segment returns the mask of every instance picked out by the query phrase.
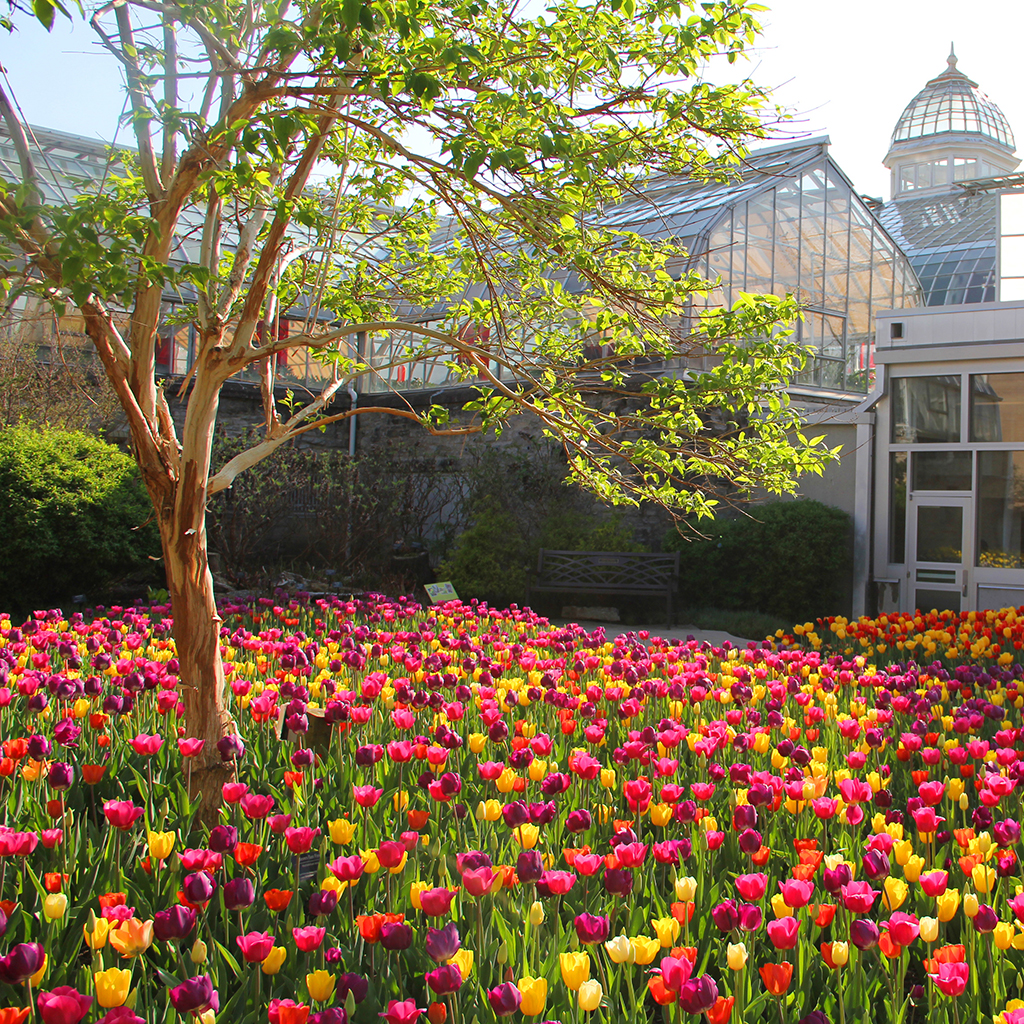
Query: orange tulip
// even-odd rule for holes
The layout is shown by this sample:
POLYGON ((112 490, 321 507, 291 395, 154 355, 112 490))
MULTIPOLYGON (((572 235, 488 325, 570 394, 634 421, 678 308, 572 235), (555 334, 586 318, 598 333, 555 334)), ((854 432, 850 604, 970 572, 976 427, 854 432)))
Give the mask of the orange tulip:
POLYGON ((895 959, 899 957, 902 950, 902 947, 892 939, 888 931, 882 931, 879 938, 879 947, 886 957, 890 959, 895 959))
POLYGON ((250 866, 256 863, 263 849, 261 845, 257 844, 238 842, 233 852, 233 857, 240 866, 250 866))
POLYGON ((735 1002, 734 997, 722 997, 720 996, 712 1008, 706 1011, 706 1015, 708 1024, 728 1024, 733 1008, 735 1002))
POLYGON ((766 989, 772 995, 778 997, 784 994, 788 989, 792 981, 793 969, 792 963, 785 961, 780 964, 765 963, 758 969, 766 989))
POLYGON ((27 1017, 30 1011, 30 1007, 21 1008, 11 1007, 0 1009, 0 1024, 23 1024, 27 1017))
POLYGON ((270 889, 265 891, 264 895, 264 899, 268 908, 275 913, 280 913, 286 909, 294 893, 290 890, 270 889))
POLYGON ((407 818, 410 829, 418 831, 425 825, 430 816, 430 810, 410 809, 407 812, 407 818))

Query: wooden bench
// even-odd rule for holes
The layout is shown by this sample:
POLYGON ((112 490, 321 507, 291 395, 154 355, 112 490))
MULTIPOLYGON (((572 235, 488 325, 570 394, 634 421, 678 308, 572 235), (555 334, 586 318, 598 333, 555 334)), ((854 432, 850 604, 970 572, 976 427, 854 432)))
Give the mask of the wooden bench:
POLYGON ((582 551, 540 549, 534 580, 530 584, 527 597, 534 592, 553 592, 570 593, 585 592, 613 595, 662 596, 666 598, 668 626, 673 625, 673 601, 679 578, 679 553, 661 554, 655 553, 582 551))

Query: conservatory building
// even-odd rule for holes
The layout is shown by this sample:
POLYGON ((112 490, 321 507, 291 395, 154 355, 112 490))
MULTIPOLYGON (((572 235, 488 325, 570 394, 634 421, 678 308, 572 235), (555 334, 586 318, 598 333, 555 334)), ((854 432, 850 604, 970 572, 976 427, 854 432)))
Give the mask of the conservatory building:
POLYGON ((898 121, 886 161, 892 172, 893 198, 881 211, 881 218, 908 254, 923 284, 926 306, 885 311, 876 319, 876 386, 859 411, 856 572, 853 612, 922 609, 982 609, 1024 604, 1024 301, 1024 175, 1018 174, 1012 133, 1001 112, 958 68, 951 53, 946 72, 926 84, 898 121))

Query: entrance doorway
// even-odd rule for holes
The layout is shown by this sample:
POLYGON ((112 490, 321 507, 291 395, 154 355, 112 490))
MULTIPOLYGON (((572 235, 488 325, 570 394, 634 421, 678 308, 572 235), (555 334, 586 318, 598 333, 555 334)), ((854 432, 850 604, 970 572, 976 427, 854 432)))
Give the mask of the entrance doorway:
POLYGON ((958 612, 965 606, 970 589, 971 558, 973 529, 973 503, 970 497, 922 497, 912 493, 909 497, 907 590, 915 607, 923 611, 934 609, 958 612))

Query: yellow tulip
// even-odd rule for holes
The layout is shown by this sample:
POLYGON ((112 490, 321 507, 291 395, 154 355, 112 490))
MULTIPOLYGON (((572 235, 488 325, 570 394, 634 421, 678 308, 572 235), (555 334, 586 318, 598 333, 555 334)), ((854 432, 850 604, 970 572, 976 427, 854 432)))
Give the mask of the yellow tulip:
POLYGON ((502 815, 502 806, 501 802, 495 799, 484 801, 479 801, 476 811, 476 818, 480 821, 496 821, 500 819, 502 815))
POLYGON ((964 895, 963 903, 964 913, 968 918, 973 919, 977 914, 979 910, 979 901, 977 896, 971 892, 964 895))
POLYGON ((907 881, 916 883, 919 879, 921 873, 925 866, 924 858, 915 854, 908 858, 907 862, 903 868, 905 877, 907 881))
POLYGON ((190 951, 190 959, 192 963, 198 966, 206 963, 208 956, 208 949, 206 943, 200 939, 196 939, 190 951))
POLYGON ((276 975, 281 969, 286 958, 286 947, 280 946, 273 946, 271 951, 261 964, 261 970, 266 975, 276 975))
POLYGON ((939 929, 939 922, 936 917, 921 917, 919 922, 920 932, 920 936, 925 942, 930 943, 937 941, 939 929))
POLYGON ((380 863, 375 850, 360 850, 359 852, 364 864, 364 871, 368 874, 374 874, 380 871, 380 863))
POLYGON ((845 965, 849 959, 849 946, 847 942, 837 941, 833 941, 831 945, 831 952, 833 963, 838 967, 845 965))
POLYGON ((524 850, 532 850, 536 845, 539 838, 539 827, 531 823, 524 823, 515 829, 512 834, 514 838, 524 850))
POLYGON ((539 901, 533 901, 530 908, 528 918, 530 925, 537 927, 544 923, 545 915, 543 904, 539 901))
POLYGON ((658 919, 652 919, 651 923, 653 928, 662 948, 668 948, 672 946, 679 935, 681 927, 680 922, 673 917, 666 917, 658 919))
POLYGON ((951 921, 955 915, 960 903, 960 895, 959 890, 953 889, 949 889, 945 892, 936 898, 936 916, 939 921, 945 923, 951 921))
POLYGON ((748 958, 748 952, 744 943, 729 943, 727 947, 727 961, 729 968, 735 971, 742 970, 746 965, 748 958))
POLYGON ((83 935, 86 943, 92 950, 100 950, 106 946, 109 929, 109 921, 104 918, 96 918, 90 910, 90 922, 83 926, 83 935))
POLYGON ((410 884, 410 900, 415 910, 422 910, 421 898, 421 894, 431 888, 430 883, 423 881, 415 881, 410 884))
POLYGON ((405 810, 409 804, 409 795, 407 791, 403 790, 394 794, 393 793, 392 801, 393 807, 395 811, 405 810))
POLYGON ((545 978, 534 978, 525 974, 516 984, 523 998, 519 1009, 524 1016, 537 1016, 545 1011, 548 983, 545 978))
POLYGON ((124 957, 134 957, 143 952, 151 946, 154 938, 152 920, 142 921, 133 917, 120 924, 116 929, 111 929, 109 933, 109 943, 124 957))
POLYGON ((893 876, 888 876, 884 883, 883 903, 890 912, 898 909, 905 901, 909 892, 909 888, 906 882, 893 876))
POLYGON ((156 832, 150 831, 148 834, 148 847, 151 858, 158 860, 166 860, 170 855, 173 849, 176 837, 175 831, 161 832, 156 832))
POLYGON ((645 936, 637 936, 629 939, 633 950, 635 964, 645 966, 651 964, 662 947, 658 939, 645 936))
POLYGON ((776 918, 780 918, 789 916, 793 916, 794 912, 785 902, 782 893, 776 893, 770 900, 771 906, 776 918))
POLYGON ((547 774, 548 766, 547 762, 536 758, 529 766, 528 771, 531 781, 537 782, 541 782, 547 774))
POLYGON ((317 970, 306 975, 307 992, 312 1000, 323 1003, 327 1002, 332 996, 335 990, 336 982, 335 976, 326 970, 317 970))
POLYGON ((578 1002, 580 1009, 586 1012, 591 1012, 597 1009, 600 1005, 603 995, 602 985, 596 980, 587 980, 582 983, 578 990, 578 1002))
POLYGON ((591 965, 589 955, 585 952, 568 952, 559 954, 560 971, 564 982, 570 990, 577 991, 585 981, 589 979, 591 965))
POLYGON ((339 845, 346 845, 351 842, 355 834, 356 828, 356 824, 346 819, 336 819, 328 822, 328 827, 329 833, 332 843, 339 845))
POLYGON ((913 854, 913 844, 911 840, 903 840, 894 844, 893 849, 895 860, 897 865, 904 867, 913 854))
POLYGON ((609 789, 614 788, 616 783, 616 774, 614 770, 615 769, 605 768, 600 770, 600 774, 599 776, 602 787, 609 789))
POLYGON ((477 754, 481 753, 485 748, 487 741, 487 735, 482 733, 474 733, 469 735, 468 744, 469 748, 472 753, 477 754))
POLYGON ((43 911, 46 918, 50 920, 57 920, 63 917, 67 909, 68 903, 68 898, 64 893, 48 894, 43 903, 43 911))
POLYGON ((633 963, 635 959, 634 949, 628 938, 624 933, 605 942, 605 948, 611 961, 616 964, 629 963, 633 963))
POLYGON ((330 890, 335 892, 339 897, 348 887, 348 882, 344 882, 332 876, 329 876, 321 881, 320 886, 321 891, 325 891, 330 890))
POLYGON ((675 893, 677 901, 682 902, 693 902, 695 898, 697 883, 696 879, 691 876, 686 876, 675 879, 675 893))
POLYGON ((975 887, 981 894, 987 894, 991 892, 995 884, 996 876, 996 872, 994 868, 987 868, 982 864, 976 864, 972 871, 972 880, 975 887))
POLYGON ((512 792, 519 777, 513 769, 506 767, 495 781, 495 785, 499 792, 506 794, 512 792))
POLYGON ((1001 950, 1009 949, 1013 945, 1014 933, 1014 926, 1008 922, 998 922, 993 933, 993 937, 996 947, 1001 950))
POLYGON ((106 970, 94 973, 94 978, 97 1001, 101 1007, 109 1009, 124 1005, 130 991, 132 974, 130 970, 113 967, 106 970))
POLYGON ((471 949, 462 948, 451 958, 446 962, 449 964, 454 964, 458 966, 464 982, 467 980, 472 970, 474 959, 474 953, 471 949))

